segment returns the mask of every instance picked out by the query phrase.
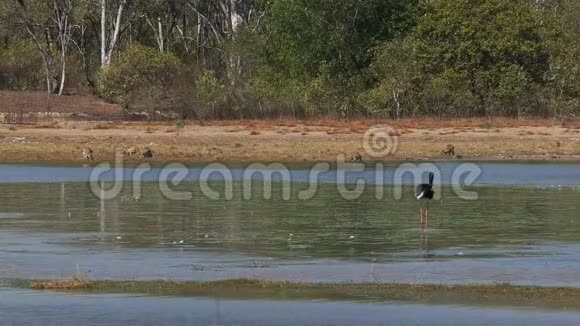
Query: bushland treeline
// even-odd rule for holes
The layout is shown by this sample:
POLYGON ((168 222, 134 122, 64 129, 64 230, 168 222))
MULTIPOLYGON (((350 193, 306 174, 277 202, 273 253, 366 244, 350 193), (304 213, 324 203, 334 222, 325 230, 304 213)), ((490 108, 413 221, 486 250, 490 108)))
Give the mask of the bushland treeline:
POLYGON ((580 1, 573 0, 162 0, 0 0, 0 88, 15 90, 44 90, 57 95, 70 88, 87 90, 128 109, 173 110, 188 118, 211 119, 260 118, 280 116, 307 117, 325 115, 341 117, 370 116, 396 119, 413 116, 435 116, 440 117, 539 116, 567 119, 580 112, 580 1))

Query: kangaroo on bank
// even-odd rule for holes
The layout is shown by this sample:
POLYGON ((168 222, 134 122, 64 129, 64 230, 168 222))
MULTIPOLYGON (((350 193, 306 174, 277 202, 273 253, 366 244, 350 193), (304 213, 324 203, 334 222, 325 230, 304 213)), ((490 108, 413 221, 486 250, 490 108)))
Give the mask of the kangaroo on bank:
POLYGON ((362 162, 362 155, 358 152, 354 152, 350 154, 350 161, 353 162, 362 162))
POLYGON ((447 156, 455 156, 455 149, 453 145, 452 144, 448 144, 445 150, 443 150, 443 154, 447 156))
POLYGON ((139 153, 139 149, 137 147, 133 146, 127 147, 125 146, 123 149, 123 153, 128 156, 138 155, 139 153))
POLYGON ((82 150, 82 158, 85 160, 94 160, 93 154, 93 150, 91 148, 87 147, 82 150))

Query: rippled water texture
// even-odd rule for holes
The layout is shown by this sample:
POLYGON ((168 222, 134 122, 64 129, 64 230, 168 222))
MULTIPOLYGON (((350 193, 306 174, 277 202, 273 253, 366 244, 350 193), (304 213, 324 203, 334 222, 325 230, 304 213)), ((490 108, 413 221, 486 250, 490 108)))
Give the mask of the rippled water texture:
POLYGON ((4 324, 27 325, 220 325, 421 325, 495 325, 499 324, 522 325, 577 325, 580 321, 580 314, 573 312, 549 312, 525 309, 517 310, 482 308, 468 308, 457 306, 435 306, 394 303, 375 304, 317 301, 310 302, 290 301, 254 301, 184 298, 163 298, 115 295, 72 295, 0 289, 0 307, 0 319, 4 324))

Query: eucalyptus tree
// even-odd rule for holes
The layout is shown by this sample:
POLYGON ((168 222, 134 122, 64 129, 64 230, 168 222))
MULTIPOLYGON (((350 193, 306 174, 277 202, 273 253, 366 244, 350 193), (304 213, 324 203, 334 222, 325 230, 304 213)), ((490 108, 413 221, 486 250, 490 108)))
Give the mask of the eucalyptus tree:
POLYGON ((114 54, 117 49, 117 45, 121 34, 125 31, 128 25, 128 20, 127 16, 130 15, 130 8, 128 8, 128 0, 100 0, 100 55, 102 67, 106 67, 110 64, 114 54))
POLYGON ((47 86, 47 92, 51 94, 61 94, 64 88, 66 76, 66 59, 75 34, 78 30, 77 19, 83 15, 86 8, 86 2, 81 0, 14 0, 12 9, 14 10, 20 26, 25 30, 36 46, 42 57, 44 66, 47 86))

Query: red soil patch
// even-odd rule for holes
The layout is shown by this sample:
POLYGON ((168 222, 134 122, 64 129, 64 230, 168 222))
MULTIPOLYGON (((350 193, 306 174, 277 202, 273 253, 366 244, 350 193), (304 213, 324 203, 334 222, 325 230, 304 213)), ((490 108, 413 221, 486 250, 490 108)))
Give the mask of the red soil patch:
POLYGON ((78 95, 62 96, 48 95, 44 92, 29 92, 7 91, 0 91, 0 112, 11 113, 24 112, 22 113, 40 112, 75 113, 73 112, 99 114, 119 114, 121 107, 117 105, 107 103, 100 99, 89 95, 78 95))

